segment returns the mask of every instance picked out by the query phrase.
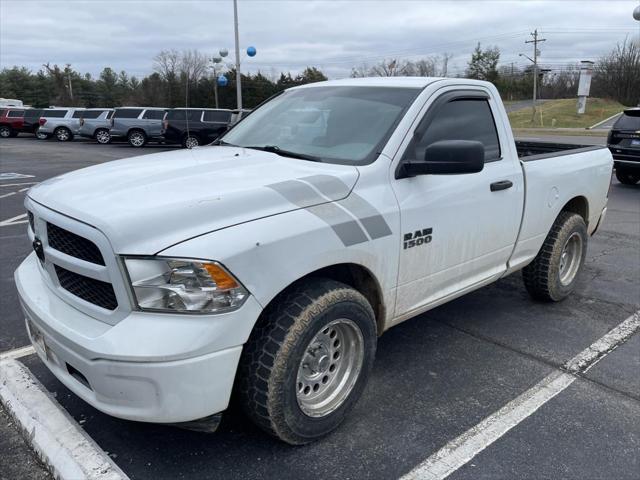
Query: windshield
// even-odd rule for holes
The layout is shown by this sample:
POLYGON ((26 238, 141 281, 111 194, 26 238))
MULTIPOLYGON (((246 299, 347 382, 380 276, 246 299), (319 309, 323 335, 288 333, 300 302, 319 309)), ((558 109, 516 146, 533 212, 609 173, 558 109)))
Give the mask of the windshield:
POLYGON ((266 103, 247 117, 224 136, 221 143, 245 147, 276 149, 283 152, 291 152, 331 163, 359 165, 371 163, 390 135, 404 112, 417 96, 421 90, 412 88, 370 87, 345 87, 311 87, 287 91, 266 103))

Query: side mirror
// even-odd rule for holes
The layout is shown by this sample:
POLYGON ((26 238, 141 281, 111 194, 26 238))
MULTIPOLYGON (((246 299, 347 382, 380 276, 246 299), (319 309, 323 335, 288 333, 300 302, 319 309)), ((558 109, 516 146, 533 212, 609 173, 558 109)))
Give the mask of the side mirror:
POLYGON ((425 153, 424 160, 409 160, 404 162, 402 166, 403 172, 402 177, 410 177, 427 174, 463 174, 476 173, 482 171, 484 164, 484 147, 482 143, 477 141, 457 140, 444 140, 433 143, 426 148, 425 153))

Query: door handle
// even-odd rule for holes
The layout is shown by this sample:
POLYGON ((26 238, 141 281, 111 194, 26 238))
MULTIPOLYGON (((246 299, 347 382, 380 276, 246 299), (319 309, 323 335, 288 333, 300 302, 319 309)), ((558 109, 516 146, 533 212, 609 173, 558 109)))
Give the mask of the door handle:
POLYGON ((512 182, 508 180, 501 180, 503 181, 498 181, 490 184, 490 190, 493 192, 510 188, 514 185, 513 184, 512 182))

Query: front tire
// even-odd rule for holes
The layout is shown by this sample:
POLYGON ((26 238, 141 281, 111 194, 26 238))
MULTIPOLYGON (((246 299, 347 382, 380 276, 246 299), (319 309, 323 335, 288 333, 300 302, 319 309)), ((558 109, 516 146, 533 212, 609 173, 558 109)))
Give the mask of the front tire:
POLYGON ((132 147, 139 148, 144 146, 147 142, 147 138, 144 132, 139 130, 134 130, 129 132, 127 138, 128 138, 128 142, 132 147))
POLYGON ((375 355, 377 338, 375 318, 371 305, 359 292, 344 284, 328 279, 309 279, 298 284, 282 294, 265 311, 244 349, 239 368, 239 395, 244 409, 253 421, 265 431, 287 443, 297 445, 309 443, 326 435, 338 427, 362 394, 371 371, 375 355))
POLYGON ((59 127, 54 131, 54 135, 58 141, 62 142, 66 142, 72 140, 73 137, 71 131, 65 127, 59 127))
POLYGON ((106 129, 98 129, 95 133, 94 137, 99 144, 109 144, 111 140, 110 132, 106 129))
POLYGON ((12 133, 12 129, 10 127, 6 126, 0 126, 0 138, 8 138, 10 137, 12 133))
POLYGON ((640 179, 640 172, 632 172, 623 168, 616 167, 615 173, 617 178, 620 183, 627 185, 633 185, 637 184, 640 179))
POLYGON ((578 274, 584 263, 586 255, 588 238, 586 224, 580 215, 569 212, 561 212, 554 223, 540 251, 533 261, 523 269, 523 279, 527 290, 533 299, 550 302, 564 300, 574 289, 578 274))

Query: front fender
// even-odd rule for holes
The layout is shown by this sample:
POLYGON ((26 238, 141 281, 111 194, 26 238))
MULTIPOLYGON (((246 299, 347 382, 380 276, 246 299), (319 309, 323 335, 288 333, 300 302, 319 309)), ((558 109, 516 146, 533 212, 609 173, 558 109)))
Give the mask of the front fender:
MULTIPOLYGON (((396 236, 392 234, 346 247, 331 226, 305 209, 301 209, 234 226, 186 241, 162 251, 158 255, 210 259, 219 261, 237 277, 264 308, 279 293, 294 282, 310 273, 325 267, 347 263, 363 266, 372 273, 381 287, 384 304, 388 307, 393 304, 393 282, 397 273, 397 264, 388 253, 397 250, 396 236)), ((393 307, 386 310, 393 311, 393 307)))

